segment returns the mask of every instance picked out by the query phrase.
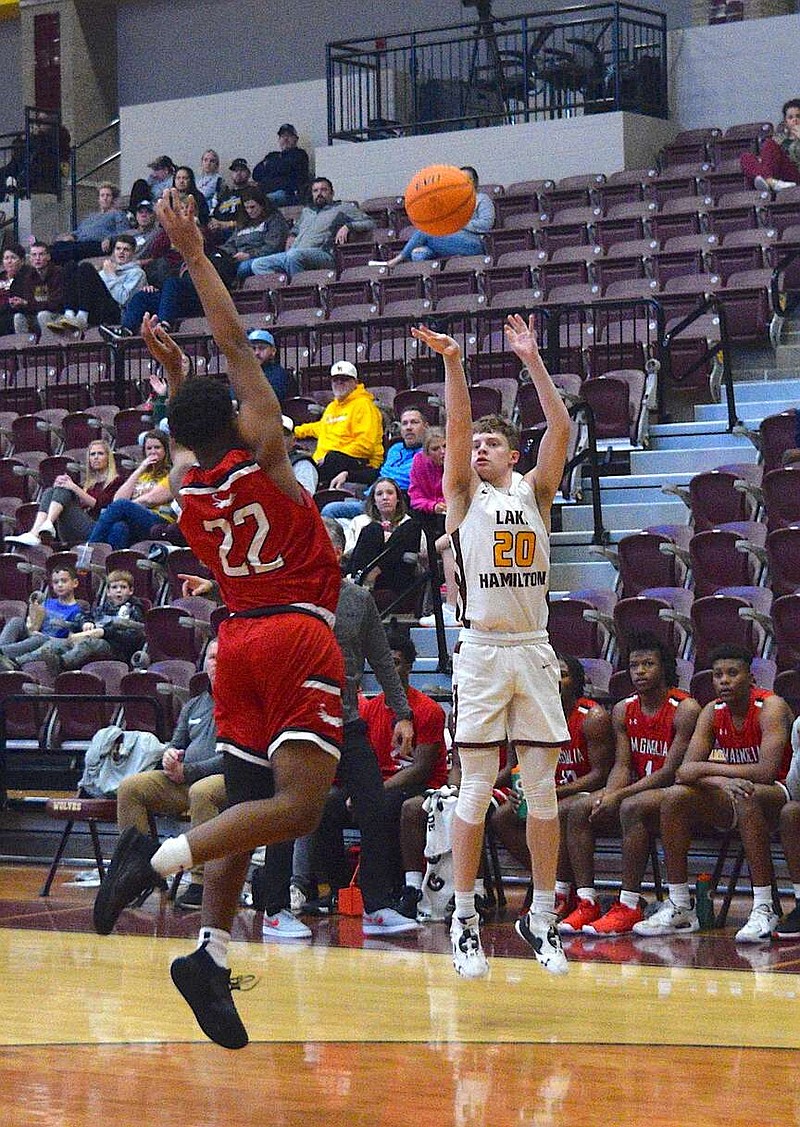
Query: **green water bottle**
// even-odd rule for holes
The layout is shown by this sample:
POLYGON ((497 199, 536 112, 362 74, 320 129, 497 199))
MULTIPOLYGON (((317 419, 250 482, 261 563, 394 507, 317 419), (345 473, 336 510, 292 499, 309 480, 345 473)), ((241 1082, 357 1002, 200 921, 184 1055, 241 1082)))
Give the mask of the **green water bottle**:
POLYGON ((712 892, 712 879, 709 873, 700 873, 696 879, 695 898, 696 910, 701 931, 713 929, 715 925, 715 916, 712 892))
POLYGON ((511 774, 511 783, 513 792, 519 797, 519 803, 516 812, 521 821, 527 819, 528 809, 522 786, 519 766, 515 765, 512 769, 511 774))

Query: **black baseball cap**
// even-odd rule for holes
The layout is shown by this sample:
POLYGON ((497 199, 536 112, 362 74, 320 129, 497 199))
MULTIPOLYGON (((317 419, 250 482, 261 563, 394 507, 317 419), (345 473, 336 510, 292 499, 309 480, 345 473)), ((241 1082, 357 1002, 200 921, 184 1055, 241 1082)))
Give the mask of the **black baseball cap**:
POLYGON ((245 170, 249 172, 250 170, 247 160, 243 158, 235 158, 229 166, 229 171, 245 170))
POLYGON ((289 123, 285 123, 280 126, 277 132, 278 136, 285 134, 294 135, 292 136, 298 137, 298 133, 293 125, 289 123))

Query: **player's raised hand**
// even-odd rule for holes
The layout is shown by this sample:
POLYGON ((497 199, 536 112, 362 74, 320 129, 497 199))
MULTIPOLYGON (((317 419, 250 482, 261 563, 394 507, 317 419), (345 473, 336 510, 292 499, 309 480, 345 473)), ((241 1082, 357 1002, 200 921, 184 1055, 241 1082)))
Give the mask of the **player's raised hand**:
POLYGON ((202 235, 197 225, 194 199, 190 196, 184 200, 176 189, 168 189, 157 203, 155 209, 158 220, 170 239, 172 244, 187 261, 192 257, 203 253, 204 248, 202 235))
POLYGON ((507 319, 504 329, 506 340, 509 346, 523 361, 532 355, 538 354, 538 340, 535 328, 535 320, 532 314, 527 321, 519 314, 510 314, 507 319))
POLYGON ((425 326, 411 327, 411 335, 428 346, 433 351, 447 357, 458 357, 462 354, 460 347, 455 339, 444 334, 435 332, 425 326))
POLYGON ((142 319, 141 335, 150 353, 162 366, 167 375, 173 394, 176 389, 175 382, 180 380, 183 373, 183 365, 184 353, 168 333, 160 324, 156 315, 146 313, 142 319))

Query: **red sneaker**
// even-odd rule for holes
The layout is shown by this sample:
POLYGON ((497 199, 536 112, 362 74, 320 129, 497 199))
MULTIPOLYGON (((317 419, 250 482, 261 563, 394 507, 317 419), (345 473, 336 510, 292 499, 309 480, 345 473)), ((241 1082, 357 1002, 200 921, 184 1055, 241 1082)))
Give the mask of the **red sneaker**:
POLYGON ((575 909, 556 925, 560 934, 572 934, 581 932, 587 924, 599 919, 602 913, 598 903, 590 900, 579 899, 575 909))
POLYGON ((569 894, 556 893, 555 900, 555 911, 557 921, 560 921, 573 912, 578 906, 578 899, 574 885, 570 890, 569 894))
POLYGON ((612 906, 601 918, 594 917, 594 921, 587 921, 583 929, 585 933, 602 936, 612 936, 626 934, 632 931, 634 924, 643 920, 644 916, 641 908, 630 908, 617 901, 612 906))

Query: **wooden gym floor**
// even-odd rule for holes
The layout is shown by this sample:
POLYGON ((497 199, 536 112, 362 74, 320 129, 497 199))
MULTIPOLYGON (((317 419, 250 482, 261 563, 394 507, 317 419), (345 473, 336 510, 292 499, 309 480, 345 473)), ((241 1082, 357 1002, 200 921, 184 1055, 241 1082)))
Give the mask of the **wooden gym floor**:
POLYGON ((91 931, 92 888, 70 886, 71 870, 60 871, 48 901, 37 897, 45 869, 28 866, 0 867, 0 1104, 5 1127, 109 1125, 113 1127, 301 1125, 506 1127, 657 1125, 800 1123, 796 1049, 800 1046, 800 943, 736 949, 732 934, 748 908, 744 900, 733 907, 731 925, 723 931, 675 939, 586 941, 580 936, 565 945, 573 965, 568 977, 553 979, 540 969, 513 931, 517 892, 507 918, 483 929, 492 968, 488 980, 465 983, 453 973, 443 924, 430 925, 408 938, 365 940, 358 918, 313 922, 312 942, 262 944, 259 917, 244 909, 237 918, 232 970, 257 976, 257 987, 235 997, 252 1042, 240 1053, 227 1052, 206 1041, 168 979, 169 960, 191 948, 199 920, 154 895, 142 909, 125 913, 114 936, 100 938, 91 931))

